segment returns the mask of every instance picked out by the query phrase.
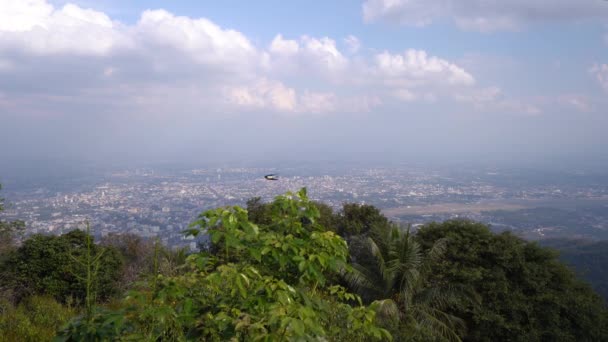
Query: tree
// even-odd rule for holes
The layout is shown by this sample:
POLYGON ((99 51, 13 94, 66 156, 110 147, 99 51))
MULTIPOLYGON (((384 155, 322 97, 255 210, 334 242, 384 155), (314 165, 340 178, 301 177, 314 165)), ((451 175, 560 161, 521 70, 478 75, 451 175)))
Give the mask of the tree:
POLYGON ((246 208, 248 213, 248 219, 252 222, 256 224, 269 224, 271 221, 270 204, 262 202, 262 199, 259 197, 255 197, 248 200, 246 204, 246 208))
POLYGON ((393 334, 404 340, 442 340, 459 341, 464 331, 463 320, 444 311, 452 304, 463 298, 471 299, 455 288, 447 286, 439 287, 428 286, 426 282, 430 265, 442 258, 445 247, 445 240, 439 240, 425 254, 408 229, 404 230, 394 225, 387 229, 375 229, 367 240, 368 251, 371 258, 367 258, 353 266, 357 271, 346 275, 346 279, 366 301, 376 301, 380 310, 380 316, 393 334))
POLYGON ((314 201, 313 204, 319 212, 318 224, 325 228, 327 230, 331 231, 336 232, 339 218, 337 214, 333 210, 330 206, 322 202, 314 201))
POLYGON ((439 240, 448 239, 445 257, 432 263, 429 282, 436 284, 449 284, 460 283, 481 296, 482 306, 476 306, 463 302, 449 308, 450 313, 464 319, 468 327, 467 341, 601 341, 608 340, 607 310, 600 297, 593 293, 587 285, 576 279, 571 271, 557 259, 557 254, 534 243, 527 242, 509 233, 493 234, 486 225, 464 220, 454 220, 429 224, 417 231, 416 238, 427 251, 439 240))
POLYGON ((355 203, 345 203, 338 215, 337 229, 336 232, 341 236, 347 238, 351 236, 366 236, 375 228, 386 228, 390 223, 388 219, 381 213, 379 209, 371 205, 363 205, 355 203))
POLYGON ((121 234, 111 233, 101 239, 100 244, 102 246, 116 249, 121 255, 123 262, 121 270, 121 274, 118 286, 120 290, 124 291, 132 287, 135 282, 142 279, 143 276, 152 274, 155 254, 155 246, 154 242, 150 240, 146 240, 139 236, 132 234, 121 234))
MULTIPOLYGON (((6 221, 0 220, 0 262, 2 262, 2 259, 11 251, 16 247, 16 243, 18 238, 22 237, 25 230, 25 225, 23 221, 6 221)), ((4 211, 4 199, 0 196, 0 212, 4 211)), ((0 183, 0 190, 2 189, 2 185, 0 183)))
POLYGON ((74 308, 65 306, 53 299, 48 297, 34 296, 26 299, 16 306, 14 306, 10 303, 0 301, 0 342, 25 341, 51 341, 55 336, 58 329, 72 318, 78 311, 74 308))
MULTIPOLYGON (((247 201, 246 206, 247 204, 248 219, 255 224, 259 224, 266 225, 271 223, 271 213, 272 203, 263 203, 260 197, 253 197, 247 201)), ((317 209, 319 213, 318 223, 326 229, 332 231, 337 232, 337 226, 339 222, 339 218, 338 215, 334 214, 333 209, 328 205, 321 202, 313 201, 312 203, 317 209)))
POLYGON ((591 241, 576 239, 551 239, 539 241, 543 247, 550 247, 559 251, 559 259, 570 266, 579 277, 588 281, 594 290, 603 297, 608 304, 608 271, 606 267, 608 264, 608 241, 591 241))
POLYGON ((90 246, 86 243, 93 237, 80 230, 75 230, 60 236, 54 236, 37 234, 24 241, 20 247, 8 256, 6 261, 2 265, 2 272, 5 276, 0 283, 13 289, 18 300, 33 295, 49 295, 64 303, 70 298, 83 303, 86 296, 86 283, 80 277, 85 273, 84 266, 75 260, 84 257, 90 252, 94 255, 103 254, 98 272, 97 287, 97 292, 101 300, 106 300, 117 293, 117 281, 119 277, 122 263, 121 257, 117 250, 98 246, 94 244, 90 246))
POLYGON ((330 284, 327 279, 346 267, 348 252, 344 239, 318 225, 319 211, 302 190, 295 194, 291 193, 278 197, 269 206, 270 219, 267 224, 258 225, 250 221, 247 211, 239 207, 220 208, 202 213, 186 233, 192 235, 209 234, 213 243, 219 246, 217 255, 203 251, 189 256, 184 271, 174 276, 159 276, 144 287, 130 293, 118 311, 102 312, 91 323, 76 319, 61 332, 61 340, 97 339, 102 340, 126 339, 145 340, 201 340, 216 341, 239 340, 341 340, 364 341, 390 338, 388 332, 375 325, 375 309, 361 305, 357 297, 340 286, 330 284))

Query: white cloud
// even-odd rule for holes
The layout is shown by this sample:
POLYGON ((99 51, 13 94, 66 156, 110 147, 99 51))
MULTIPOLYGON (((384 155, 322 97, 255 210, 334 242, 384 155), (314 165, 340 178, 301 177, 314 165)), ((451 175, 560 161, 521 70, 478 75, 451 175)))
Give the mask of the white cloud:
POLYGON ((377 75, 387 82, 400 85, 411 86, 422 84, 435 83, 453 85, 471 85, 475 83, 473 76, 468 73, 463 69, 452 63, 434 56, 429 56, 424 50, 408 50, 402 54, 392 54, 386 51, 376 55, 374 68, 377 75))
POLYGON ((347 36, 341 49, 333 38, 304 36, 292 38, 277 34, 272 41, 261 46, 254 44, 243 32, 221 27, 209 19, 178 16, 164 10, 145 10, 136 23, 129 25, 113 20, 104 13, 69 4, 57 9, 42 0, 30 0, 19 2, 0 0, 0 74, 0 89, 25 102, 38 103, 49 110, 71 103, 84 107, 88 101, 90 105, 121 108, 130 112, 140 111, 173 112, 184 110, 203 113, 220 112, 224 109, 263 111, 292 114, 361 112, 370 111, 391 101, 410 102, 428 102, 451 98, 462 90, 474 87, 475 77, 459 65, 421 50, 407 50, 402 53, 382 52, 371 55, 361 52, 361 43, 356 36, 347 36), (40 101, 51 101, 54 106, 45 106, 40 101))
POLYGON ((226 100, 228 105, 234 105, 254 110, 269 110, 281 113, 289 114, 310 113, 329 113, 338 109, 338 100, 335 94, 331 93, 312 92, 307 90, 303 91, 301 94, 297 94, 295 89, 286 86, 280 82, 265 79, 261 79, 248 86, 244 86, 230 87, 225 89, 226 100))
POLYGON ((320 39, 304 36, 302 39, 302 44, 304 48, 304 52, 323 68, 329 71, 336 71, 343 70, 348 65, 348 61, 344 56, 337 48, 334 40, 327 37, 324 37, 320 39))
POLYGON ((486 32, 500 30, 517 30, 530 23, 547 21, 568 22, 608 17, 608 6, 602 1, 543 0, 391 0, 366 0, 363 5, 363 17, 366 22, 382 21, 413 26, 425 26, 437 21, 450 20, 462 29, 486 32))
POLYGON ((2 1, 2 11, 0 11, 0 31, 18 32, 27 31, 37 26, 45 27, 45 23, 53 12, 53 7, 45 2, 44 0, 32 0, 10 1, 2 1))
POLYGON ((298 53, 300 49, 298 41, 292 40, 287 40, 283 39, 282 35, 280 34, 273 39, 269 49, 270 53, 282 56, 292 56, 298 53))
POLYGON ((268 60, 264 63, 272 74, 278 77, 285 77, 296 73, 310 77, 332 81, 339 81, 339 75, 345 71, 349 66, 349 60, 337 47, 335 41, 328 37, 316 38, 305 35, 296 40, 292 39, 285 39, 280 33, 273 40, 268 49, 268 60))
POLYGON ((292 112, 296 110, 296 95, 295 90, 286 86, 279 82, 262 79, 249 86, 239 86, 226 89, 226 93, 228 102, 240 106, 249 107, 255 109, 272 109, 285 112, 292 112))
POLYGON ((602 88, 607 92, 608 92, 608 64, 594 64, 589 70, 589 71, 595 78, 602 88))
POLYGON ((248 39, 240 32, 228 29, 223 29, 209 20, 203 18, 197 19, 176 16, 164 10, 147 10, 142 15, 135 28, 138 42, 144 42, 157 49, 169 49, 180 52, 197 62, 202 64, 215 66, 224 64, 232 67, 242 64, 246 64, 253 60, 257 62, 257 51, 248 39))
POLYGON ((349 52, 353 53, 353 54, 358 52, 359 51, 361 47, 361 43, 359 39, 355 36, 353 35, 348 35, 344 40, 344 42, 348 48, 349 52))
POLYGON ((105 55, 120 45, 127 44, 127 37, 119 25, 111 21, 109 17, 102 13, 69 4, 60 9, 55 9, 41 0, 27 0, 23 2, 15 1, 0 4, 0 49, 19 48, 39 55, 59 54, 63 53, 85 55, 105 55))
MULTIPOLYGON (((475 84, 475 78, 464 69, 449 61, 429 54, 425 51, 410 49, 400 54, 386 51, 369 56, 357 54, 351 49, 352 56, 348 56, 338 49, 334 40, 326 37, 319 39, 307 36, 303 36, 296 40, 277 35, 269 46, 268 69, 270 74, 279 79, 297 77, 307 81, 313 79, 321 80, 331 87, 346 88, 350 87, 358 89, 368 95, 383 96, 409 102, 420 100, 427 102, 464 87, 469 87, 475 84)), ((350 35, 347 39, 353 46, 360 44, 356 37, 350 35)))

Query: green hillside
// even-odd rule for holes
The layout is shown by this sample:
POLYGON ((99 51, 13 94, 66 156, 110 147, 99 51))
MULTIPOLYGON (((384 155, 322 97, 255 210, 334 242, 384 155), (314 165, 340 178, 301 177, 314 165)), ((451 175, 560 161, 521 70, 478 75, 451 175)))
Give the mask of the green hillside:
POLYGON ((578 276, 590 283, 594 290, 602 296, 606 300, 608 300, 608 241, 592 241, 564 239, 553 239, 551 240, 544 240, 540 242, 544 246, 553 248, 559 251, 560 260, 572 267, 578 276))
POLYGON ((467 221, 451 221, 429 224, 414 232, 390 222, 373 206, 348 203, 336 213, 329 206, 311 201, 303 189, 296 193, 288 193, 267 204, 255 198, 248 202, 247 209, 236 206, 220 208, 203 212, 184 234, 196 237, 207 236, 200 252, 172 251, 159 244, 130 235, 113 235, 95 243, 89 231, 75 231, 59 236, 34 235, 17 245, 16 238, 23 228, 21 223, 1 222, 2 242, 0 258, 0 341, 103 341, 107 340, 208 341, 390 341, 608 341, 608 309, 597 294, 558 259, 557 253, 506 233, 494 234, 483 224, 467 221))

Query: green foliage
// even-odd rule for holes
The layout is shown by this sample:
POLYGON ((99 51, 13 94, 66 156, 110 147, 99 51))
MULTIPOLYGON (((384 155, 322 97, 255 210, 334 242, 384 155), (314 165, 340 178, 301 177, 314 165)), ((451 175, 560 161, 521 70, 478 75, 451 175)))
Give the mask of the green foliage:
MULTIPOLYGON (((16 244, 16 240, 22 236, 25 230, 25 225, 23 221, 6 221, 0 220, 0 263, 5 258, 8 253, 14 250, 16 244)), ((4 199, 0 196, 0 212, 4 211, 4 199)), ((2 185, 0 183, 0 190, 2 189, 2 185)))
MULTIPOLYGON (((366 236, 375 228, 384 227, 388 227, 390 222, 376 207, 369 205, 363 205, 355 203, 345 203, 339 213, 335 213, 331 207, 321 202, 313 202, 313 204, 319 212, 319 216, 316 221, 327 230, 333 231, 344 238, 349 238, 359 236, 366 236)), ((263 203, 260 197, 255 197, 247 201, 247 211, 251 222, 264 225, 270 224, 272 220, 272 203, 263 203)))
POLYGON ((553 239, 540 241, 540 245, 553 248, 559 251, 559 257, 563 262, 572 267, 576 274, 590 283, 594 290, 603 297, 606 302, 608 302, 608 270, 605 265, 608 265, 608 241, 595 241, 567 239, 553 239))
POLYGON ((16 243, 17 239, 21 237, 25 230, 25 223, 22 221, 0 221, 0 261, 2 260, 3 256, 5 256, 16 248, 16 243))
POLYGON ((200 340, 211 341, 366 341, 395 339, 401 341, 441 341, 450 340, 483 341, 608 341, 608 310, 600 298, 558 261, 556 253, 508 234, 494 234, 484 225, 467 221, 448 221, 441 224, 429 224, 413 234, 394 225, 373 206, 346 204, 337 215, 329 206, 310 201, 304 188, 297 193, 288 193, 266 204, 256 197, 247 203, 248 210, 238 207, 219 208, 202 213, 186 233, 193 235, 208 234, 211 241, 210 250, 188 256, 184 250, 173 251, 132 236, 113 236, 96 246, 87 232, 75 231, 59 236, 34 235, 17 248, 14 243, 24 224, 0 222, 0 289, 4 295, 14 291, 17 307, 7 301, 0 301, 0 341, 49 341, 61 325, 57 341, 153 340, 172 341, 200 340), (104 302, 123 289, 132 289, 120 301, 100 306, 95 304, 95 297, 104 302), (79 313, 70 306, 72 302, 85 303, 85 310, 66 324, 67 320, 79 313), (342 276, 356 295, 337 282, 342 276))
POLYGON ((29 298, 21 303, 16 307, 7 302, 0 303, 0 342, 29 341, 36 342, 47 341, 51 341, 55 335, 58 328, 64 324, 76 314, 76 310, 68 306, 63 306, 52 298, 35 296, 29 298))
POLYGON ((335 213, 332 208, 328 205, 324 203, 314 201, 313 204, 319 211, 319 216, 316 222, 327 230, 332 231, 336 233, 337 228, 336 228, 339 223, 339 215, 335 213))
MULTIPOLYGON (((263 203, 260 197, 254 197, 247 201, 247 205, 248 219, 253 223, 260 225, 267 225, 271 223, 272 219, 272 203, 263 203)), ((337 228, 339 224, 339 216, 333 212, 333 209, 327 204, 320 202, 312 202, 319 212, 319 216, 316 222, 327 230, 337 232, 337 228)))
POLYGON ((66 302, 69 298, 81 303, 84 302, 87 292, 86 280, 82 278, 86 271, 86 266, 81 261, 89 255, 95 256, 103 254, 98 260, 99 268, 97 272, 96 291, 100 300, 106 300, 117 293, 117 280, 118 280, 122 263, 121 256, 115 249, 98 246, 94 244, 88 245, 87 241, 92 238, 86 233, 80 230, 75 230, 60 236, 34 235, 25 241, 19 248, 9 255, 1 266, 4 277, 0 280, 0 284, 13 290, 17 300, 33 295, 49 295, 62 302, 66 302))
POLYGON ((373 308, 362 306, 358 297, 339 286, 330 284, 328 280, 338 272, 347 268, 348 251, 345 241, 332 232, 326 231, 318 224, 319 210, 306 196, 303 189, 296 194, 290 193, 278 197, 268 208, 271 219, 267 224, 257 225, 249 220, 247 211, 239 207, 221 208, 203 213, 187 233, 194 235, 208 233, 213 243, 221 247, 216 255, 205 252, 189 256, 182 272, 173 276, 158 276, 153 284, 130 293, 119 310, 100 314, 91 324, 76 319, 59 334, 62 341, 74 340, 86 333, 92 338, 146 340, 205 340, 212 341, 245 340, 277 341, 286 340, 345 340, 362 341, 390 339, 388 332, 375 325, 376 312, 373 308))
MULTIPOLYGON (((382 214, 378 208, 370 205, 362 205, 354 203, 345 203, 339 213, 335 213, 331 207, 323 203, 317 202, 312 202, 318 210, 320 214, 316 221, 327 230, 335 232, 348 241, 351 260, 357 262, 370 258, 366 245, 368 235, 374 230, 390 229, 391 225, 390 221, 382 214)), ((263 203, 259 197, 251 198, 247 203, 247 209, 250 221, 257 224, 269 224, 271 221, 272 207, 272 203, 263 203)), ((216 255, 221 247, 212 243, 209 250, 216 255)))
POLYGON ((254 197, 247 201, 246 206, 247 211, 249 220, 253 223, 258 224, 271 224, 271 204, 262 202, 261 197, 254 197))
POLYGON ((102 238, 100 245, 102 246, 117 250, 122 258, 123 264, 117 286, 120 292, 122 293, 131 288, 138 282, 158 274, 169 275, 175 275, 179 271, 179 267, 184 264, 187 254, 187 249, 182 249, 172 250, 154 240, 148 239, 132 234, 120 234, 112 233, 102 238))
POLYGON ((345 203, 339 215, 336 232, 341 236, 346 237, 357 235, 367 236, 374 228, 386 228, 390 225, 388 219, 381 213, 379 209, 371 205, 362 205, 354 203, 345 203))
POLYGON ((460 341, 464 328, 463 320, 446 312, 450 305, 462 300, 472 301, 472 297, 452 286, 433 287, 428 285, 426 281, 432 264, 441 260, 445 249, 445 240, 438 240, 425 254, 408 229, 404 230, 392 225, 389 229, 376 229, 367 240, 367 247, 370 257, 354 265, 356 271, 346 275, 347 282, 368 300, 374 301, 384 325, 400 340, 439 340, 460 341))
POLYGON ((354 203, 345 203, 342 209, 337 215, 333 216, 333 230, 348 241, 351 262, 362 265, 371 265, 376 261, 368 247, 368 237, 375 231, 387 231, 392 229, 392 223, 382 214, 378 208, 370 205, 362 205, 354 203))
POLYGON ((141 280, 144 276, 152 274, 154 250, 154 242, 145 240, 139 236, 132 234, 118 234, 112 233, 102 238, 100 245, 105 247, 109 247, 118 251, 122 258, 123 264, 117 286, 120 292, 124 292, 132 287, 136 281, 141 280))
POLYGON ((85 313, 87 320, 91 320, 97 297, 97 286, 100 282, 98 281, 101 267, 104 254, 110 249, 100 249, 98 252, 93 250, 94 246, 93 238, 90 234, 90 227, 88 221, 85 239, 85 250, 80 257, 70 256, 76 267, 72 272, 75 277, 85 286, 85 295, 84 299, 85 313))
POLYGON ((415 236, 427 250, 438 240, 448 239, 446 258, 433 263, 430 282, 437 284, 461 284, 478 293, 482 300, 482 306, 474 306, 464 302, 451 306, 449 312, 466 320, 469 331, 464 340, 471 341, 608 341, 608 312, 601 300, 589 287, 576 279, 566 266, 559 262, 555 253, 534 243, 529 243, 508 233, 493 234, 486 225, 467 221, 454 220, 441 223, 434 223, 421 228, 415 236))

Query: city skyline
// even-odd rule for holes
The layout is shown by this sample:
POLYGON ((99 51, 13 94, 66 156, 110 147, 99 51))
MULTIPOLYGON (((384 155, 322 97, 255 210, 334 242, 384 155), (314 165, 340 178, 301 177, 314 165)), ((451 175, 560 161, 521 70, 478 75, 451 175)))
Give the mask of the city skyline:
POLYGON ((277 182, 268 182, 263 176, 266 168, 242 168, 169 169, 127 169, 85 179, 71 180, 67 178, 42 185, 3 191, 10 204, 2 214, 2 218, 24 220, 28 228, 26 234, 42 233, 60 234, 82 226, 85 221, 89 221, 96 236, 131 233, 148 238, 160 238, 165 245, 195 247, 196 243, 185 238, 182 233, 199 214, 208 209, 233 205, 245 206, 249 199, 259 197, 264 201, 271 201, 275 196, 306 187, 310 198, 326 204, 338 213, 344 203, 369 204, 381 209, 388 218, 403 225, 411 224, 415 227, 428 222, 459 218, 466 218, 490 224, 498 231, 509 230, 529 239, 539 239, 561 237, 593 239, 604 239, 608 237, 608 190, 606 173, 590 174, 575 172, 559 172, 549 173, 495 169, 428 169, 417 167, 366 168, 330 172, 286 169, 277 182))

